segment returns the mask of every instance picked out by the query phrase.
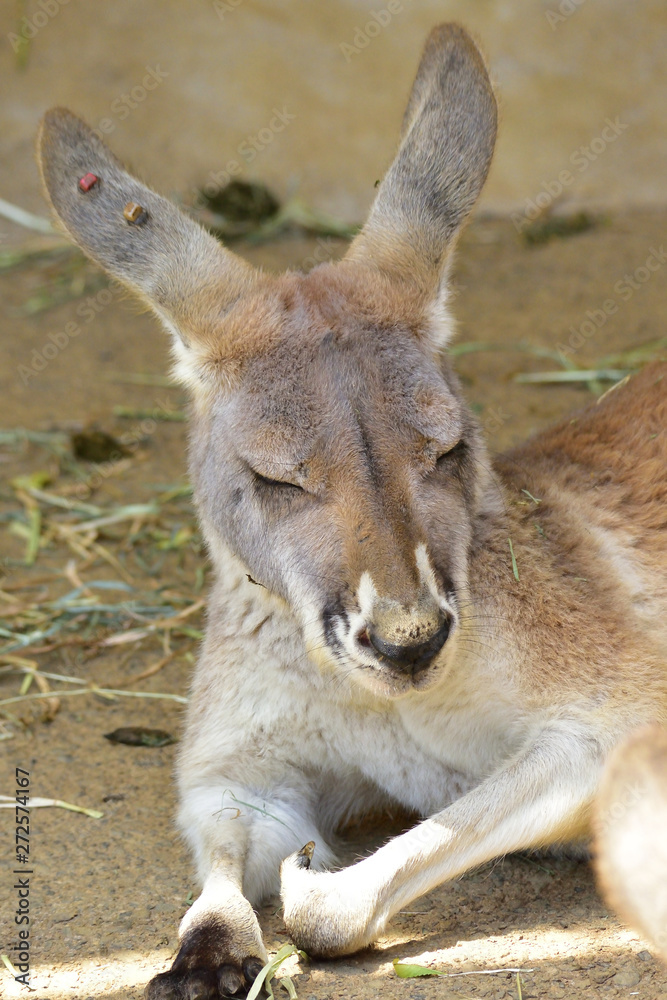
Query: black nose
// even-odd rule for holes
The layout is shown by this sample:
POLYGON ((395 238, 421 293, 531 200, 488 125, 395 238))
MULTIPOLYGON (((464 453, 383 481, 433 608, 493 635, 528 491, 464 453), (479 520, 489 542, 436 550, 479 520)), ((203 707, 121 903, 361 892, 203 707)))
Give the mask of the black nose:
POLYGON ((385 641, 374 630, 372 626, 367 629, 367 634, 371 645, 380 656, 405 673, 413 675, 426 667, 440 650, 448 637, 451 625, 451 619, 447 618, 439 629, 427 640, 421 643, 406 645, 396 644, 385 641))

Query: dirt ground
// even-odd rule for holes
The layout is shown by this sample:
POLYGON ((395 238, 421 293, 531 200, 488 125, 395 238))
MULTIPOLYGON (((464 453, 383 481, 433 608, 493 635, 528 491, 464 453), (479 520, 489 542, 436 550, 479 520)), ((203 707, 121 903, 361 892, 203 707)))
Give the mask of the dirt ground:
MULTIPOLYGON (((94 289, 79 298, 27 315, 66 266, 49 260, 13 269, 1 276, 3 364, 0 398, 0 427, 31 431, 3 437, 0 518, 3 558, 4 649, 11 645, 8 634, 63 622, 50 602, 62 598, 74 612, 60 630, 10 652, 0 675, 0 698, 18 697, 27 664, 106 688, 186 696, 206 589, 205 564, 188 499, 178 488, 185 482, 186 425, 159 419, 186 404, 180 388, 149 384, 168 372, 167 341, 154 320, 106 289, 88 268, 76 273, 94 289), (29 483, 46 493, 114 512, 129 504, 153 505, 149 511, 84 533, 70 530, 82 513, 31 500, 22 477, 37 474, 29 483), (72 434, 92 426, 125 442, 125 456, 94 462, 72 457, 72 434), (48 339, 75 321, 81 330, 37 372, 48 339), (41 544, 30 567, 24 565, 34 507, 38 507, 41 544), (94 609, 125 601, 117 615, 94 609), (157 617, 136 610, 141 603, 158 609, 157 617), (128 419, 113 411, 119 405, 136 414, 128 419), (110 580, 120 591, 90 586, 110 580)), ((61 698, 59 709, 42 699, 1 706, 2 794, 14 796, 14 768, 30 771, 31 793, 101 811, 100 819, 54 807, 31 810, 31 969, 35 1000, 134 1000, 154 972, 165 969, 175 953, 177 924, 197 889, 190 860, 174 829, 173 747, 135 747, 110 743, 103 735, 122 726, 151 726, 179 735, 182 707, 178 701, 89 694, 61 698)), ((667 976, 638 935, 622 927, 599 900, 587 861, 522 855, 499 860, 417 901, 394 919, 375 947, 357 956, 330 962, 286 962, 300 1000, 395 998, 539 997, 548 998, 637 996, 649 1000, 667 996, 667 976), (396 957, 434 966, 457 978, 400 980, 391 967, 396 957)), ((556 369, 560 366, 534 349, 574 345, 570 360, 582 368, 664 336, 664 265, 644 283, 632 277, 664 238, 667 212, 615 215, 583 234, 528 247, 505 220, 479 219, 466 231, 455 270, 453 307, 460 322, 457 349, 473 341, 506 349, 461 353, 457 367, 494 450, 505 447, 594 398, 587 386, 529 385, 515 381, 516 374, 556 369), (587 310, 599 319, 610 300, 616 307, 588 337, 587 310)), ((13 812, 1 812, 3 856, 1 953, 13 955, 13 812)), ((264 247, 238 248, 252 261, 275 269, 303 264, 319 248, 315 241, 295 236, 264 247)), ((260 911, 270 951, 286 943, 276 900, 260 911)), ((373 835, 356 831, 348 847, 349 857, 392 829, 389 818, 373 835)), ((28 995, 0 966, 0 993, 9 997, 28 995)), ((326 240, 326 253, 340 254, 343 244, 326 240)), ((52 679, 51 687, 61 691, 72 686, 52 679)))

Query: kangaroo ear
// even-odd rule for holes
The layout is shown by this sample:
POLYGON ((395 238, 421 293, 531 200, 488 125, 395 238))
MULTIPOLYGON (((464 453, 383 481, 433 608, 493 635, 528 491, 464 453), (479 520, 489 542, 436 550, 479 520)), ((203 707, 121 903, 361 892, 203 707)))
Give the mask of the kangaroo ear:
POLYGON ((85 123, 66 109, 54 108, 44 116, 38 140, 38 160, 49 201, 66 231, 85 253, 147 302, 176 337, 176 353, 182 358, 215 339, 220 320, 238 298, 247 293, 259 277, 252 267, 221 246, 210 234, 170 203, 133 178, 85 123))
POLYGON ((368 220, 346 255, 349 260, 366 263, 416 287, 426 300, 436 298, 449 252, 462 225, 474 205, 488 173, 496 138, 497 110, 491 84, 480 52, 464 29, 454 23, 435 27, 427 40, 405 114, 399 151, 380 187, 368 220))

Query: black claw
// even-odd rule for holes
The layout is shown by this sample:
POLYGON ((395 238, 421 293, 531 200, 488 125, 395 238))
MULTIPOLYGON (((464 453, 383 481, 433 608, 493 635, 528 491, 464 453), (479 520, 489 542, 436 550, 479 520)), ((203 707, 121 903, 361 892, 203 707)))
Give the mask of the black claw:
POLYGON ((264 966, 264 964, 261 959, 255 956, 250 956, 243 960, 243 972, 248 985, 252 985, 264 966))
POLYGON ((144 992, 144 996, 145 1000, 178 1000, 182 995, 180 988, 181 977, 167 972, 155 976, 147 985, 144 992))
POLYGON ((245 994, 245 985, 241 974, 233 965, 223 965, 218 969, 217 978, 218 991, 221 997, 233 997, 245 994))
POLYGON ((297 853, 296 860, 299 867, 306 869, 310 867, 315 847, 315 842, 310 841, 297 853))
POLYGON ((215 975, 206 970, 193 970, 186 973, 175 973, 171 972, 163 973, 155 977, 148 983, 144 992, 145 1000, 218 1000, 217 984, 215 975))
POLYGON ((195 970, 188 973, 183 982, 183 1000, 218 1000, 218 993, 216 979, 214 975, 207 970, 195 970))
POLYGON ((223 998, 239 998, 246 997, 248 989, 254 982, 264 966, 263 960, 256 956, 249 956, 243 961, 241 970, 236 964, 226 963, 214 970, 199 968, 161 973, 153 978, 147 985, 144 992, 145 1000, 223 1000, 223 998))

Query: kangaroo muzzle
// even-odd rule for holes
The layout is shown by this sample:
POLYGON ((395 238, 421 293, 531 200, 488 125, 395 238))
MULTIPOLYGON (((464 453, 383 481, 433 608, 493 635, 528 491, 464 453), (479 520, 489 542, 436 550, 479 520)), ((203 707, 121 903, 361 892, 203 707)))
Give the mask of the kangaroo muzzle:
POLYGON ((449 635, 453 617, 443 609, 430 593, 422 594, 415 606, 408 607, 388 598, 377 598, 365 630, 366 645, 374 650, 381 662, 409 676, 414 676, 428 667, 444 645, 449 635))
POLYGON ((413 676, 428 666, 443 646, 449 635, 451 624, 451 618, 442 614, 443 620, 437 631, 426 640, 415 643, 396 643, 390 642, 383 638, 379 631, 370 626, 366 631, 370 645, 383 661, 387 661, 396 668, 409 675, 413 676))

